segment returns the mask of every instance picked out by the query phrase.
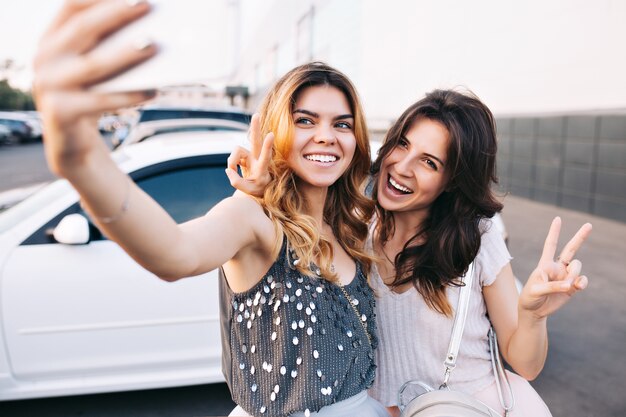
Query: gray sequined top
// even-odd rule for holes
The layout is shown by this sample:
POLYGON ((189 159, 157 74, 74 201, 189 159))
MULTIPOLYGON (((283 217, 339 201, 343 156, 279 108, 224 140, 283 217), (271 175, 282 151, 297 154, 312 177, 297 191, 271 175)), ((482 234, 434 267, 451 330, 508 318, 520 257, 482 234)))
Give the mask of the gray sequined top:
POLYGON ((295 269, 285 238, 279 257, 259 283, 244 293, 233 293, 220 270, 220 291, 222 342, 222 369, 234 401, 253 416, 286 416, 296 412, 317 411, 324 406, 349 398, 370 387, 375 377, 374 351, 377 341, 374 312, 374 295, 359 264, 353 281, 344 287, 357 311, 350 305, 340 287, 323 279, 307 277, 295 269), (370 345, 364 326, 372 339, 370 345))

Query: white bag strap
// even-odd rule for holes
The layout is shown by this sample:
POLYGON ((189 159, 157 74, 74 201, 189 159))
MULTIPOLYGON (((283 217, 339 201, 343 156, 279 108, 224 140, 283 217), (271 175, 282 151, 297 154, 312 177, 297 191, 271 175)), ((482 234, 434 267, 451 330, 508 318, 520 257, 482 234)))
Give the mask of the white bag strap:
MULTIPOLYGON (((469 306, 469 301, 471 294, 471 290, 475 276, 475 269, 473 261, 468 267, 466 274, 460 279, 463 284, 460 290, 459 299, 451 334, 451 338, 444 364, 446 368, 443 382, 439 389, 449 388, 447 386, 451 372, 455 369, 469 306)), ((499 354, 496 335, 492 326, 488 334, 492 366, 495 378, 499 400, 507 416, 513 408, 515 404, 512 388, 502 365, 499 354), (502 385, 506 386, 510 400, 510 404, 505 404, 502 385)))
POLYGON ((493 372, 494 372, 499 400, 501 405, 505 411, 504 417, 506 417, 515 406, 515 398, 510 383, 503 367, 499 352, 496 333, 492 326, 489 331, 489 342, 491 359, 493 372), (510 400, 508 405, 504 400, 503 389, 501 381, 502 380, 508 391, 508 396, 510 400))
POLYGON ((474 263, 471 262, 466 273, 461 279, 463 285, 460 290, 459 299, 454 321, 449 345, 444 364, 446 368, 443 382, 439 388, 446 388, 451 373, 455 368, 464 329, 466 319, 469 307, 469 301, 475 273, 474 263))

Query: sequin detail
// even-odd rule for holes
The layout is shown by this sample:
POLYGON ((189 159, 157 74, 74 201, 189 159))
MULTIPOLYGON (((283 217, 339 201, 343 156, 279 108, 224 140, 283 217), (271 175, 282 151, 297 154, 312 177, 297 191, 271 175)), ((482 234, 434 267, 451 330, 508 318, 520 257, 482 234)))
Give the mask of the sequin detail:
POLYGON ((283 262, 279 259, 255 287, 245 293, 234 294, 226 301, 230 315, 231 376, 237 389, 231 390, 234 401, 256 416, 277 417, 308 409, 308 415, 322 407, 353 396, 370 386, 374 376, 375 365, 369 355, 372 351, 359 320, 373 328, 374 296, 367 285, 365 277, 358 269, 354 282, 346 286, 352 305, 342 295, 337 286, 320 278, 305 276, 292 267, 294 262, 283 262), (359 316, 354 314, 353 306, 357 308, 359 316))

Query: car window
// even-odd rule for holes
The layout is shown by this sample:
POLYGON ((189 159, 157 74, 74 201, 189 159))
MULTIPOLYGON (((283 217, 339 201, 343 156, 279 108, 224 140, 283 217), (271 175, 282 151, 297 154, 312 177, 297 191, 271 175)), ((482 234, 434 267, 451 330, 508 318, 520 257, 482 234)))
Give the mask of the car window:
POLYGON ((234 190, 230 185, 224 171, 225 166, 214 166, 178 170, 145 179, 136 183, 151 196, 174 218, 177 223, 181 223, 203 215, 212 207, 221 200, 233 194, 234 190))
MULTIPOLYGON (((224 173, 227 155, 209 155, 171 161, 148 167, 132 174, 133 180, 171 215, 178 224, 203 215, 222 199, 232 195, 234 191, 224 173)), ((55 242, 52 236, 52 231, 65 215, 76 213, 85 214, 77 202, 56 216, 25 240, 21 245, 51 244, 55 242)), ((90 235, 92 241, 103 240, 107 238, 90 222, 90 235)))

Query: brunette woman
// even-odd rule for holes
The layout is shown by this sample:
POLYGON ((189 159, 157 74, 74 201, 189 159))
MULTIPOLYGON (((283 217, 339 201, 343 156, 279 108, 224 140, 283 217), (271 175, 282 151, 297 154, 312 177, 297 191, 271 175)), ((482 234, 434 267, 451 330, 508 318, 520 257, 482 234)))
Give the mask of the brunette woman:
POLYGON ((509 253, 501 236, 489 219, 503 208, 494 195, 492 187, 496 182, 496 129, 492 114, 480 100, 471 94, 437 89, 408 108, 390 129, 374 164, 376 214, 371 226, 370 247, 381 259, 372 269, 371 284, 377 294, 377 311, 381 342, 377 354, 378 376, 370 393, 397 414, 398 389, 408 380, 420 380, 437 389, 442 382, 445 368, 443 362, 450 339, 454 314, 459 294, 459 279, 474 261, 475 274, 470 305, 456 368, 447 386, 473 395, 500 413, 504 412, 499 400, 491 365, 487 334, 492 324, 495 329, 502 355, 516 373, 507 372, 512 386, 516 404, 510 416, 547 416, 551 413, 527 381, 535 378, 543 367, 547 353, 547 317, 568 301, 573 294, 587 286, 587 278, 580 275, 581 263, 573 257, 591 230, 591 224, 584 225, 554 261, 560 227, 560 218, 553 220, 538 266, 528 279, 520 295, 516 289, 509 253))

